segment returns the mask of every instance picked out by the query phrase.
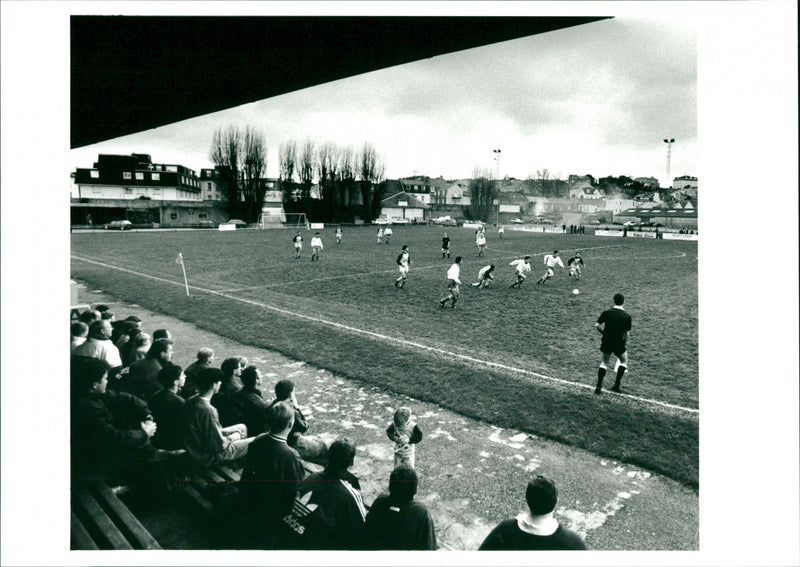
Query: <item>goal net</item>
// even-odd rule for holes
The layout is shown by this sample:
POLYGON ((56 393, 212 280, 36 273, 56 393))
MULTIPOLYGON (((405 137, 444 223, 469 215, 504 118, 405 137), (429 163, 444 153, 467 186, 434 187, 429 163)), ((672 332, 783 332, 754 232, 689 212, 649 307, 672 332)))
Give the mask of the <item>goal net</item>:
POLYGON ((290 227, 298 229, 305 228, 307 231, 310 227, 305 213, 285 213, 281 212, 267 213, 263 212, 259 215, 256 226, 261 229, 290 227))
POLYGON ((309 222, 305 213, 285 213, 285 225, 299 230, 300 229, 310 230, 310 226, 309 222))

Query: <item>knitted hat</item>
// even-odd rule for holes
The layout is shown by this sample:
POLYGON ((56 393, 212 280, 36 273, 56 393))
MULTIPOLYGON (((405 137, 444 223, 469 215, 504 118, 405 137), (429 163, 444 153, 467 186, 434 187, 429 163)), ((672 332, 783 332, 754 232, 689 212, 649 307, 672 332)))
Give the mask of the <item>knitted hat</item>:
POLYGON ((394 425, 397 427, 403 427, 408 423, 411 418, 411 410, 406 407, 402 407, 395 411, 394 418, 394 425))

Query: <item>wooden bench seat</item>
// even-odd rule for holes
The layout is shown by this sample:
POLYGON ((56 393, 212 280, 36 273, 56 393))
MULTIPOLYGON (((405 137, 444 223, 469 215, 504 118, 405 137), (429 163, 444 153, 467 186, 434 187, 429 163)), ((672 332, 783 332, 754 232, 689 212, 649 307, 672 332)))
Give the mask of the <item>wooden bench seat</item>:
MULTIPOLYGON (((186 476, 179 481, 181 488, 193 503, 206 514, 213 516, 215 512, 214 495, 224 489, 227 484, 238 482, 241 478, 243 467, 226 464, 218 464, 186 476)), ((303 466, 307 475, 322 471, 323 467, 318 464, 302 461, 303 466)))
POLYGON ((96 482, 86 485, 77 485, 72 488, 71 533, 71 549, 76 550, 121 550, 162 549, 157 541, 110 488, 103 482, 96 482))

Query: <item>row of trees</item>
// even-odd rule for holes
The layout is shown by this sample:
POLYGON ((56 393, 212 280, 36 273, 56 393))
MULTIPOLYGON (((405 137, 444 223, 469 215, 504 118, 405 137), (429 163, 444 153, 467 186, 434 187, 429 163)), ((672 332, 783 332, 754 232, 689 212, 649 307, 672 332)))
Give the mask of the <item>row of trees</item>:
POLYGON ((474 172, 469 184, 470 205, 464 207, 464 215, 471 220, 480 220, 484 222, 488 222, 490 213, 495 209, 494 201, 498 198, 499 192, 499 185, 497 180, 492 179, 491 173, 488 170, 475 167, 474 172))
POLYGON ((281 186, 284 190, 284 208, 286 212, 304 212, 311 218, 325 222, 351 222, 357 216, 368 222, 379 215, 385 171, 385 164, 372 143, 364 143, 359 152, 348 146, 340 146, 333 142, 325 142, 318 146, 309 140, 301 144, 292 141, 282 144, 279 149, 279 169, 281 186), (314 199, 311 193, 316 178, 319 188, 320 198, 314 199))
POLYGON ((263 178, 266 171, 267 161, 266 147, 263 134, 248 126, 244 130, 232 126, 224 130, 218 128, 213 135, 211 151, 211 159, 219 173, 218 183, 225 198, 228 212, 231 217, 241 218, 247 222, 254 222, 260 214, 267 188, 263 178))
MULTIPOLYGON (((371 143, 364 143, 360 151, 356 152, 350 146, 342 147, 329 141, 318 146, 308 139, 305 143, 287 142, 279 147, 279 183, 284 195, 284 208, 287 213, 305 212, 309 219, 326 222, 351 222, 356 215, 368 222, 379 215, 385 168, 384 161, 371 143), (316 180, 318 184, 321 198, 311 196, 316 180)), ((263 135, 249 126, 243 129, 232 126, 214 131, 211 150, 211 159, 218 171, 218 181, 229 215, 252 223, 258 219, 267 189, 264 177, 267 167, 267 153, 263 135)))

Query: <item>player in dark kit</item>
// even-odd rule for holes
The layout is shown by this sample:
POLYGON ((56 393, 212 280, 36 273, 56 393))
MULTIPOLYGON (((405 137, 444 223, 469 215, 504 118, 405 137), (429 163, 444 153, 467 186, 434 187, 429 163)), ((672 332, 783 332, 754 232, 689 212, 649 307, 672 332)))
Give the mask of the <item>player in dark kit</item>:
POLYGON ((611 391, 620 392, 621 380, 627 368, 627 359, 626 344, 632 325, 631 316, 625 312, 623 305, 624 297, 620 292, 613 296, 614 307, 603 312, 596 321, 596 328, 602 335, 601 345, 602 361, 598 370, 598 378, 594 394, 600 394, 602 390, 602 383, 612 354, 618 358, 619 364, 616 375, 616 379, 611 391))
POLYGON ((576 251, 574 256, 568 260, 567 265, 569 269, 569 275, 575 277, 575 279, 580 279, 584 263, 579 251, 576 251))
POLYGON ((442 258, 450 258, 450 239, 445 232, 442 240, 442 244, 441 248, 442 258))

